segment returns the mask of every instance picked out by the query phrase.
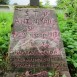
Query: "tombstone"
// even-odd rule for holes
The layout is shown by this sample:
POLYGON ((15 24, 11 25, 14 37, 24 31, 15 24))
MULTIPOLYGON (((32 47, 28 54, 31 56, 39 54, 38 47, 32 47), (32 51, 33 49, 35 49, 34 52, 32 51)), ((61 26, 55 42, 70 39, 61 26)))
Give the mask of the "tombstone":
POLYGON ((36 74, 36 77, 49 77, 52 73, 53 72, 53 77, 71 77, 69 73, 69 70, 67 65, 65 52, 63 47, 63 43, 62 42, 58 25, 56 15, 54 11, 54 10, 43 9, 37 8, 19 8, 19 7, 15 9, 14 16, 14 25, 12 31, 11 37, 10 40, 9 56, 9 70, 12 71, 17 72, 17 75, 15 76, 19 76, 24 77, 24 74, 27 77, 35 77, 36 74), (40 75, 42 76, 39 76, 40 75))
POLYGON ((0 12, 14 12, 14 6, 4 5, 0 5, 0 12))
POLYGON ((39 0, 34 1, 36 0, 30 0, 30 6, 39 6, 39 0))

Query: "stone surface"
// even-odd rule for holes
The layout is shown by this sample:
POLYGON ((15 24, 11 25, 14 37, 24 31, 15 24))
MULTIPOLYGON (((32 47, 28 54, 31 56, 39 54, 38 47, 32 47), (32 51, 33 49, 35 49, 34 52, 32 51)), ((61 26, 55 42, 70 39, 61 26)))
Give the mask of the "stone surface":
POLYGON ((30 6, 39 6, 39 0, 30 0, 30 6))
POLYGON ((28 71, 32 73, 33 74, 38 73, 44 71, 50 72, 51 70, 56 71, 59 73, 53 77, 60 77, 64 74, 67 76, 65 77, 70 77, 70 76, 67 64, 66 59, 65 51, 64 50, 62 41, 60 35, 59 29, 57 24, 57 20, 55 12, 52 10, 45 9, 41 9, 37 8, 38 9, 32 8, 33 9, 29 8, 17 8, 15 9, 14 18, 14 27, 13 27, 11 36, 9 52, 9 59, 11 70, 13 70, 19 72, 21 71, 22 72, 28 71))

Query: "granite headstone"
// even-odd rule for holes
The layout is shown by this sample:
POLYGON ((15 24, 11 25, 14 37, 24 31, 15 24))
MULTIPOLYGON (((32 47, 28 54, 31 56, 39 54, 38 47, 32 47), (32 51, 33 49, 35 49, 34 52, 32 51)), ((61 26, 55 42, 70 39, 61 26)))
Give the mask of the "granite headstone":
POLYGON ((30 0, 30 6, 39 6, 39 0, 34 1, 36 0, 30 0))
POLYGON ((63 45, 61 38, 59 29, 57 21, 57 18, 55 13, 54 10, 43 9, 37 8, 16 8, 14 14, 14 25, 13 27, 11 36, 10 40, 9 57, 9 62, 10 70, 16 72, 17 72, 17 76, 20 75, 19 71, 20 73, 21 71, 21 77, 25 77, 22 75, 25 75, 27 77, 49 77, 50 74, 48 73, 52 73, 54 70, 54 74, 53 77, 71 77, 69 73, 69 71, 66 60, 66 57, 63 45))

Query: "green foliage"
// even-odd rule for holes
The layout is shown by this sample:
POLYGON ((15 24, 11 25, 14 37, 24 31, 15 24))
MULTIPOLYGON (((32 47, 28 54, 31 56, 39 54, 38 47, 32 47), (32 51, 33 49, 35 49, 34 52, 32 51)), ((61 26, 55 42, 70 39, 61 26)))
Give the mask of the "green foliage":
POLYGON ((7 54, 8 49, 9 41, 11 30, 12 18, 13 14, 11 13, 2 13, 4 12, 0 13, 0 66, 1 68, 5 66, 5 61, 7 54))
POLYGON ((55 73, 54 71, 50 71, 49 73, 48 71, 48 76, 51 77, 52 77, 56 74, 55 73))
POLYGON ((77 77, 76 74, 77 76, 77 0, 58 0, 58 4, 59 10, 57 13, 58 17, 59 25, 62 36, 62 39, 64 43, 65 51, 66 51, 67 59, 69 67, 72 77, 77 77))
POLYGON ((46 2, 44 6, 46 8, 52 8, 50 4, 50 1, 48 0, 46 0, 46 2))
POLYGON ((0 4, 9 4, 9 0, 0 0, 0 4))
POLYGON ((50 1, 48 0, 46 0, 46 4, 45 2, 44 6, 42 2, 40 2, 40 8, 50 8, 51 10, 52 6, 50 5, 50 1))
POLYGON ((65 73, 62 77, 66 77, 65 73))

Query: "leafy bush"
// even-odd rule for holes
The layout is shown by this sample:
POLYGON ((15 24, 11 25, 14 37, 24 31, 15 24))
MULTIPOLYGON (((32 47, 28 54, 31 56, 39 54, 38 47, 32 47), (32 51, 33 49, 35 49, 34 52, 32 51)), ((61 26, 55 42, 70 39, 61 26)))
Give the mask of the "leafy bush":
POLYGON ((0 68, 4 68, 4 67, 6 63, 5 61, 7 54, 9 42, 9 40, 11 29, 12 20, 13 14, 12 13, 8 13, 7 11, 7 13, 1 12, 0 15, 0 68))
POLYGON ((62 37, 62 38, 64 45, 67 57, 68 64, 70 71, 70 72, 72 76, 73 77, 77 77, 77 24, 73 18, 72 17, 68 17, 66 16, 66 12, 63 10, 58 9, 60 10, 57 12, 58 20, 59 25, 62 37))
POLYGON ((0 4, 2 5, 3 4, 9 4, 9 0, 0 0, 0 4))

